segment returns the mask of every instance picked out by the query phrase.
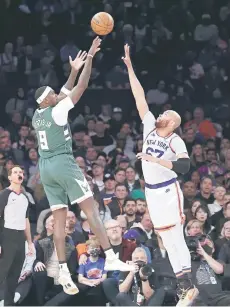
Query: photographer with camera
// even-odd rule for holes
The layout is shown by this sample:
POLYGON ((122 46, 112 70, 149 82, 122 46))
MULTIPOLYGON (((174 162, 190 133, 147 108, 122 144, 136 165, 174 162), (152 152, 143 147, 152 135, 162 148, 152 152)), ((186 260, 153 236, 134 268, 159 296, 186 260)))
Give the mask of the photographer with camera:
POLYGON ((147 256, 145 250, 139 247, 134 250, 132 257, 132 264, 134 264, 136 268, 135 272, 120 272, 119 279, 119 293, 116 298, 117 306, 161 306, 164 300, 165 294, 164 288, 160 288, 158 279, 151 265, 147 265, 147 256))
POLYGON ((192 227, 196 220, 188 222, 190 223, 187 226, 187 235, 186 242, 190 252, 192 261, 192 275, 193 281, 199 291, 199 295, 197 300, 201 300, 204 304, 208 305, 217 306, 230 306, 230 292, 226 291, 222 291, 222 286, 221 281, 218 275, 224 273, 224 266, 216 260, 211 257, 214 252, 214 244, 211 239, 207 236, 203 234, 200 226, 200 233, 196 223, 196 228, 192 227))

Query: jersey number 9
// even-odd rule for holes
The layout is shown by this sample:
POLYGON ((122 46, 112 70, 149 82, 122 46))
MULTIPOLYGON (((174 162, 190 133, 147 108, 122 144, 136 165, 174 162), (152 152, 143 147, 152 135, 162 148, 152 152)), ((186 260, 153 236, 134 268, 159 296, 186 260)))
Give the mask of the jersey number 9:
POLYGON ((42 150, 49 150, 47 138, 46 133, 46 131, 40 131, 38 132, 39 134, 39 140, 40 146, 42 150))

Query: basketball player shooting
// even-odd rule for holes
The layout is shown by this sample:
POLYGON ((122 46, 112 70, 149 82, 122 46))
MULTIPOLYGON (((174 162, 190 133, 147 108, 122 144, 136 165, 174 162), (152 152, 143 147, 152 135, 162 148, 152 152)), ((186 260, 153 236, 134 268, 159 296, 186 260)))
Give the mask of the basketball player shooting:
POLYGON ((143 137, 144 141, 143 146, 143 151, 136 156, 142 160, 142 167, 145 180, 145 193, 150 215, 155 229, 161 237, 168 254, 173 270, 178 280, 178 295, 180 299, 177 306, 187 306, 191 305, 196 296, 198 291, 193 285, 191 279, 191 257, 184 238, 183 229, 184 216, 183 211, 183 195, 177 180, 177 173, 185 174, 189 171, 190 165, 190 161, 184 141, 173 131, 181 125, 181 117, 174 111, 170 110, 165 112, 156 119, 149 110, 144 91, 136 76, 131 62, 130 55, 129 46, 125 44, 125 55, 122 59, 127 67, 128 71, 131 88, 136 102, 136 105, 144 126, 143 137))
POLYGON ((94 40, 88 54, 85 52, 80 52, 74 62, 70 57, 70 64, 72 68, 68 81, 63 87, 60 94, 56 95, 52 88, 45 86, 38 89, 35 94, 35 98, 40 107, 35 111, 32 122, 33 126, 36 131, 39 147, 39 165, 40 175, 43 186, 54 216, 54 240, 59 262, 59 283, 63 286, 63 290, 68 294, 73 295, 78 293, 78 289, 72 280, 66 263, 65 232, 68 198, 72 204, 78 204, 86 215, 89 223, 92 230, 100 241, 101 245, 105 252, 106 257, 105 270, 110 271, 116 270, 125 271, 129 271, 134 269, 133 267, 120 261, 111 248, 106 232, 95 204, 91 190, 87 181, 82 172, 75 162, 72 151, 72 139, 69 125, 68 124, 68 113, 79 100, 86 89, 88 85, 92 67, 92 61, 95 55, 100 49, 101 40, 97 36, 94 40), (84 68, 79 78, 77 85, 73 88, 77 73, 84 64, 84 68))

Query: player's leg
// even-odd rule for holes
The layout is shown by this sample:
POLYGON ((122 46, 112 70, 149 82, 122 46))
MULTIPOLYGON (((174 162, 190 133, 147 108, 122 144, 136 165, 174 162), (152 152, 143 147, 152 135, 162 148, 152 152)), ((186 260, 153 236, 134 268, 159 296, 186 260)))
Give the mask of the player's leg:
POLYGON ((164 245, 168 253, 169 259, 177 278, 178 284, 178 291, 179 301, 177 306, 191 306, 191 305, 198 294, 198 290, 194 286, 192 281, 191 268, 191 257, 189 251, 187 247, 184 239, 182 225, 178 224, 172 227, 167 231, 160 231, 159 234, 161 237, 164 245), (177 260, 180 264, 181 272, 180 274, 176 274, 175 269, 175 256, 176 256, 177 260), (172 256, 172 251, 173 249, 177 251, 177 254, 172 256))
POLYGON ((177 278, 179 289, 182 289, 179 294, 183 293, 183 300, 180 300, 181 307, 189 305, 194 298, 195 292, 197 291, 193 286, 190 277, 184 274, 185 265, 187 269, 191 268, 191 262, 189 259, 190 255, 186 245, 181 227, 181 216, 183 208, 183 203, 180 192, 175 184, 166 188, 162 188, 156 191, 147 191, 146 196, 150 215, 154 225, 155 230, 157 231, 162 239, 163 244, 167 251, 170 263, 177 278), (182 253, 185 253, 184 259, 182 253), (183 247, 183 251, 181 250, 181 246, 183 247))
POLYGON ((134 269, 133 267, 125 263, 121 262, 118 258, 114 253, 107 236, 106 231, 100 216, 98 208, 96 207, 92 192, 88 183, 86 179, 74 160, 70 157, 65 161, 66 165, 65 170, 63 170, 62 177, 58 179, 61 180, 60 184, 64 185, 71 203, 72 205, 77 203, 86 215, 90 226, 92 230, 99 240, 102 247, 105 252, 106 258, 106 262, 105 269, 110 271, 114 270, 127 271, 134 269))
POLYGON ((192 280, 191 265, 191 256, 185 240, 183 224, 184 220, 183 216, 184 200, 183 194, 181 190, 178 181, 174 186, 178 201, 178 206, 175 207, 179 209, 179 214, 181 218, 181 222, 176 224, 174 228, 171 229, 172 235, 173 236, 177 246, 177 250, 179 250, 178 256, 183 270, 183 275, 179 281, 179 288, 180 288, 179 292, 181 293, 180 300, 178 303, 178 306, 190 306, 198 294, 198 291, 193 284, 192 280))
POLYGON ((65 231, 68 199, 66 194, 62 187, 59 186, 53 179, 55 175, 55 171, 50 162, 47 158, 46 161, 40 160, 39 164, 41 180, 43 184, 45 192, 51 208, 54 219, 54 233, 53 237, 56 249, 59 262, 59 281, 62 286, 64 291, 68 294, 72 295, 78 293, 78 289, 71 279, 70 273, 68 269, 66 261, 65 244, 66 233, 65 231))

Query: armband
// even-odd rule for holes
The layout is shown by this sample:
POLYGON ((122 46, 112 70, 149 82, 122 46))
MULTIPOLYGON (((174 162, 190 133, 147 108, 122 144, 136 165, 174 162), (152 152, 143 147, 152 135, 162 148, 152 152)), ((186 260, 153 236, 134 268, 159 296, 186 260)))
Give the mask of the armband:
POLYGON ((61 88, 61 92, 68 96, 69 95, 71 91, 66 88, 64 86, 61 88))
POLYGON ((180 158, 176 161, 172 161, 172 166, 173 164, 172 170, 177 173, 185 174, 189 171, 190 167, 190 159, 188 158, 180 158))

